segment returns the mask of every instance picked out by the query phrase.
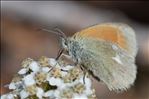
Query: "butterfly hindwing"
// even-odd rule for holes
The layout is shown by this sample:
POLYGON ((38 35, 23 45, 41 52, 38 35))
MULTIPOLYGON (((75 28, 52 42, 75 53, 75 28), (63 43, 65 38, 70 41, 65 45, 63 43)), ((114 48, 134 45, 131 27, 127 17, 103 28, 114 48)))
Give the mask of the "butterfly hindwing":
POLYGON ((84 68, 86 68, 92 72, 93 72, 94 76, 98 77, 100 79, 107 85, 110 90, 124 90, 130 87, 130 85, 132 85, 136 77, 136 67, 133 61, 132 57, 131 57, 124 52, 120 50, 120 48, 116 49, 118 50, 116 51, 112 48, 111 44, 104 41, 100 41, 96 40, 92 42, 91 40, 86 39, 86 44, 84 44, 83 49, 82 54, 80 54, 82 64, 86 67, 84 68), (116 57, 118 58, 120 62, 119 62, 115 60, 114 61, 114 57, 116 57), (98 50, 93 50, 93 49, 97 49, 98 50), (120 57, 117 57, 118 56, 120 57))

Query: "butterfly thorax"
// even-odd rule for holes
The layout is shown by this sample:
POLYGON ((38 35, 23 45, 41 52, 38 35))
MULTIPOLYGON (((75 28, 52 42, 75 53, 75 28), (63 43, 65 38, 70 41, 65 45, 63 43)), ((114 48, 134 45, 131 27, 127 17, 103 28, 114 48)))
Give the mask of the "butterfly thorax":
POLYGON ((69 55, 71 56, 73 61, 79 63, 81 63, 80 57, 82 56, 80 56, 83 51, 82 45, 80 43, 79 45, 79 41, 78 43, 75 39, 69 38, 67 40, 67 45, 66 50, 67 50, 69 55))

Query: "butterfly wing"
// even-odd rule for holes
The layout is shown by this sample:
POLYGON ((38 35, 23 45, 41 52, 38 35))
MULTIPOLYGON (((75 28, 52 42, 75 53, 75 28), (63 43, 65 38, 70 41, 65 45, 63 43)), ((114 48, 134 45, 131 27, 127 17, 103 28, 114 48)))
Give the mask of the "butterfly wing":
POLYGON ((78 55, 77 55, 79 59, 80 57, 81 62, 84 66, 86 68, 92 72, 94 76, 98 77, 100 79, 107 85, 110 90, 124 90, 128 88, 133 84, 136 77, 136 67, 134 63, 134 58, 136 54, 137 50, 136 44, 134 31, 128 26, 123 24, 119 24, 107 23, 109 24, 104 24, 91 27, 75 34, 73 37, 80 45, 82 49, 78 55))
POLYGON ((106 24, 101 24, 90 27, 79 32, 74 35, 73 37, 77 39, 77 41, 80 40, 82 40, 82 38, 90 38, 102 40, 108 41, 118 45, 118 46, 127 51, 130 55, 135 56, 136 56, 137 52, 137 50, 136 39, 134 30, 129 26, 125 24, 119 23, 104 23, 106 24))
POLYGON ((84 44, 89 46, 84 46, 83 51, 79 54, 81 59, 81 62, 84 66, 86 68, 93 73, 93 75, 97 77, 107 85, 110 90, 124 90, 128 88, 133 84, 136 77, 136 67, 134 63, 134 59, 128 55, 118 48, 117 51, 113 50, 111 44, 103 41, 93 40, 86 39, 86 44, 84 44), (96 50, 94 50, 90 48, 94 48, 96 50))

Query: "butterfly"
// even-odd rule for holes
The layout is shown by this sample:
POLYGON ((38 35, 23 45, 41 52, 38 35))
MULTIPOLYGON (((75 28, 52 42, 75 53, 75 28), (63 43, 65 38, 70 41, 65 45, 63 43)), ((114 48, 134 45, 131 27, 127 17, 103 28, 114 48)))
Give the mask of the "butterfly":
POLYGON ((58 57, 62 54, 64 50, 68 52, 68 54, 72 59, 75 62, 82 66, 93 74, 93 76, 99 79, 106 84, 109 89, 109 90, 120 91, 118 90, 123 91, 128 89, 132 85, 133 85, 136 78, 137 70, 137 68, 135 64, 135 58, 138 50, 137 45, 135 33, 133 29, 129 26, 125 24, 121 23, 104 23, 96 25, 95 25, 82 30, 76 33, 71 37, 67 37, 60 31, 63 36, 61 37, 62 49, 58 57))

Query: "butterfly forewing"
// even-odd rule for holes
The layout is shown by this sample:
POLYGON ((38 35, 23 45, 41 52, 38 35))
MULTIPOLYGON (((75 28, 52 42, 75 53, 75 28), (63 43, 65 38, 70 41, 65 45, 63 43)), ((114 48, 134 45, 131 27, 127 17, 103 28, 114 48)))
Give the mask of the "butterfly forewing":
POLYGON ((137 50, 136 43, 135 34, 133 30, 133 29, 128 26, 124 24, 118 23, 106 23, 104 24, 96 25, 83 30, 77 33, 72 37, 74 37, 79 40, 83 38, 90 38, 102 40, 108 41, 118 45, 118 46, 127 51, 128 51, 128 53, 133 55, 134 57, 136 54, 137 50))

